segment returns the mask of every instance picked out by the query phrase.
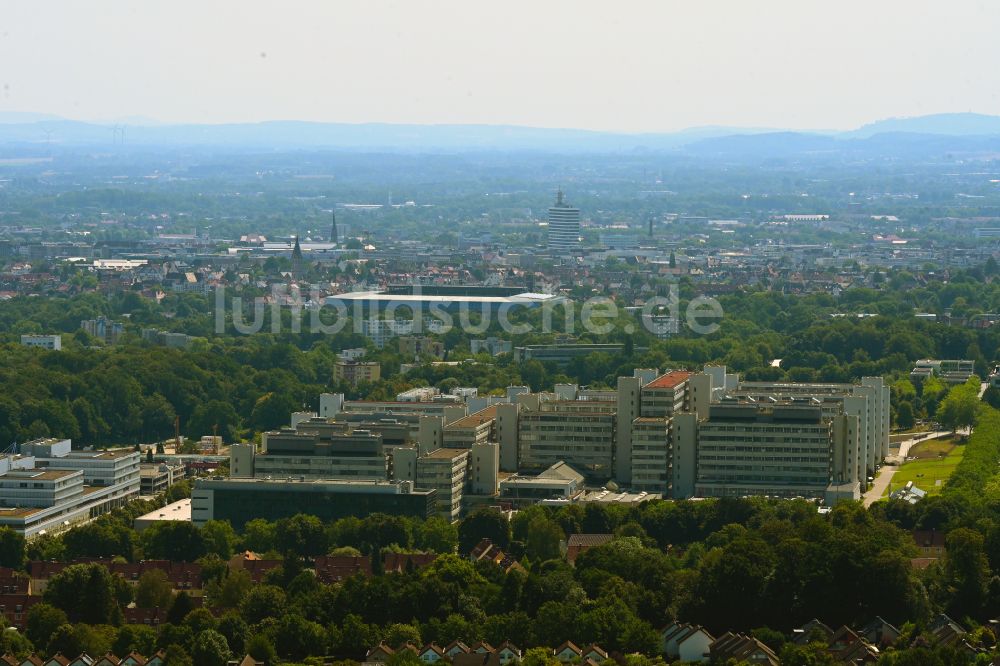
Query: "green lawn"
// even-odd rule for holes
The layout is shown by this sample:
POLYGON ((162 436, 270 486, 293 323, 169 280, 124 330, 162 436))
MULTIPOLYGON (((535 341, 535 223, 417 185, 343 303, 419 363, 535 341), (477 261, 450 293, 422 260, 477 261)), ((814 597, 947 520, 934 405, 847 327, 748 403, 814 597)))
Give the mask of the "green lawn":
POLYGON ((908 452, 908 457, 914 457, 920 459, 932 459, 936 460, 940 458, 942 454, 947 455, 961 442, 961 438, 957 436, 950 436, 936 439, 925 440, 911 447, 908 452))
MULTIPOLYGON (((965 449, 964 445, 953 446, 949 443, 950 449, 944 457, 925 457, 904 463, 893 476, 885 495, 903 486, 907 481, 912 481, 914 485, 932 495, 940 493, 945 482, 962 459, 965 449), (938 479, 941 483, 937 484, 938 479)), ((937 451, 945 447, 939 446, 945 442, 928 442, 919 446, 925 450, 911 449, 910 455, 920 456, 932 452, 928 449, 937 451)))

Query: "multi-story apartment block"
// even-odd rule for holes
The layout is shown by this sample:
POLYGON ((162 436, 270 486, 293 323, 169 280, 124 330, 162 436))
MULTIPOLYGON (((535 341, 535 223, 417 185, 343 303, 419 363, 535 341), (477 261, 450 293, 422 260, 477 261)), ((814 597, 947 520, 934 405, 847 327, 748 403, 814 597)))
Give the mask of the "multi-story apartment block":
POLYGON ((475 339, 470 341, 471 353, 476 354, 483 352, 489 353, 492 356, 496 356, 502 353, 509 353, 513 350, 511 341, 503 340, 492 336, 485 339, 475 339))
POLYGON ((412 320, 394 319, 383 319, 382 318, 366 318, 361 320, 362 330, 362 334, 372 340, 375 345, 378 349, 383 349, 387 341, 394 337, 404 335, 408 335, 413 332, 414 325, 412 320))
POLYGON ((81 321, 81 329, 93 337, 98 339, 107 344, 115 344, 124 332, 124 325, 122 322, 110 321, 105 316, 101 316, 96 319, 81 321))
POLYGON ((380 364, 377 362, 351 361, 339 360, 335 362, 333 369, 333 382, 346 381, 351 387, 356 387, 362 382, 374 382, 380 380, 380 364))
POLYGON ((20 341, 22 346, 35 347, 50 350, 61 350, 61 335, 57 334, 53 335, 21 334, 20 341))
POLYGON ((424 336, 403 336, 398 339, 399 353, 406 358, 413 359, 418 359, 424 356, 430 356, 439 359, 444 358, 445 354, 445 349, 443 343, 432 338, 424 336))

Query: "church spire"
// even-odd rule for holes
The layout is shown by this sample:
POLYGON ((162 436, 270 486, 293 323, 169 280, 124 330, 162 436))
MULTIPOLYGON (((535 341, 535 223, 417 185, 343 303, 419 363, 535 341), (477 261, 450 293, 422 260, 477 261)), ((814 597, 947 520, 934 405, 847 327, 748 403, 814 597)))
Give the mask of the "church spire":
POLYGON ((303 274, 303 257, 298 235, 296 235, 292 255, 292 274, 294 278, 301 278, 303 274))
POLYGON ((331 211, 332 217, 332 224, 330 240, 333 244, 338 244, 338 233, 336 219, 335 210, 331 211))

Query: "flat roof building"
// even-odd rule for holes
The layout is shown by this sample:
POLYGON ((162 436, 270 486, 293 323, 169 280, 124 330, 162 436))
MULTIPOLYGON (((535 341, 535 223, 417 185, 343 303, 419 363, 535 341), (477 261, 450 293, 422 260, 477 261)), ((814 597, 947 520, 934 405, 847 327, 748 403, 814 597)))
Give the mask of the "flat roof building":
POLYGON ((45 439, 22 444, 22 455, 0 457, 0 525, 10 527, 29 538, 47 533, 55 533, 124 505, 139 494, 139 453, 130 450, 93 452, 87 451, 71 451, 71 440, 45 439))
POLYGON ((333 369, 333 382, 346 381, 351 387, 356 387, 363 382, 377 382, 380 378, 380 363, 371 361, 357 361, 339 360, 335 362, 333 369))
POLYGON ((227 520, 239 531, 250 519, 259 518, 274 521, 301 513, 313 515, 325 521, 331 521, 350 516, 363 517, 375 513, 426 518, 434 514, 437 508, 435 490, 414 490, 412 482, 396 481, 370 481, 269 479, 198 479, 192 493, 192 520, 195 525, 202 525, 209 520, 227 520))
POLYGON ((137 532, 141 532, 153 524, 161 522, 190 522, 192 518, 191 505, 192 501, 190 497, 177 501, 138 517, 133 520, 133 527, 137 532))
POLYGON ((31 347, 35 347, 50 350, 61 350, 61 335, 56 334, 52 335, 22 334, 20 338, 21 345, 31 347))

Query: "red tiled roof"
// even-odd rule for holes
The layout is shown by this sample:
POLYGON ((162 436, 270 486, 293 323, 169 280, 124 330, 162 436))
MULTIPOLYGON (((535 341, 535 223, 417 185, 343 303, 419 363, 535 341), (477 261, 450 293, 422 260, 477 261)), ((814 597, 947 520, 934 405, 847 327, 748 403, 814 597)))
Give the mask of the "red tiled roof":
POLYGON ((329 555, 325 556, 317 556, 314 563, 317 579, 324 584, 329 584, 343 580, 358 573, 368 577, 372 576, 371 562, 369 558, 362 556, 338 556, 329 555))
POLYGON ((655 379, 644 387, 651 389, 663 389, 674 388, 688 379, 693 373, 686 371, 671 371, 655 379))
POLYGON ((437 558, 437 554, 433 553, 392 553, 388 552, 384 554, 383 567, 384 573, 402 573, 406 571, 410 563, 414 569, 420 569, 429 565, 437 558))
POLYGON ((614 534, 573 534, 568 538, 566 558, 569 563, 573 564, 579 555, 590 548, 608 543, 614 538, 614 534))

